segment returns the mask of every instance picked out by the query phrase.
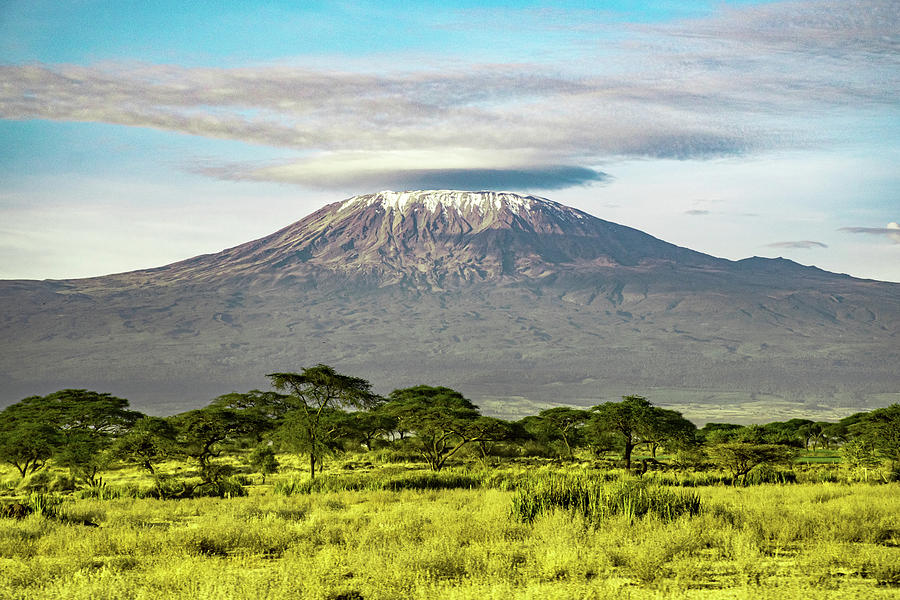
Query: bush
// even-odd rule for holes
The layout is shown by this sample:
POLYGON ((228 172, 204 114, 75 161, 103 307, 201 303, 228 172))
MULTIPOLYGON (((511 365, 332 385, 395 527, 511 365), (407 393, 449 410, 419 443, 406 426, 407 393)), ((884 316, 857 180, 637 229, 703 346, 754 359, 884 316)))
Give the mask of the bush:
POLYGON ((35 473, 31 474, 20 482, 19 487, 20 490, 26 493, 41 492, 48 492, 53 478, 52 473, 46 470, 42 470, 35 473))
POLYGON ((62 499, 59 495, 55 494, 32 492, 24 504, 30 509, 29 513, 37 514, 47 518, 54 518, 58 515, 59 508, 62 503, 62 499))
POLYGON ((558 475, 548 475, 522 487, 513 498, 512 517, 525 522, 533 522, 540 514, 555 509, 561 509, 579 513, 588 520, 596 522, 617 515, 633 518, 651 515, 666 521, 671 520, 683 514, 696 515, 700 513, 700 496, 689 492, 675 492, 643 482, 625 480, 611 484, 595 481, 585 477, 558 475))
POLYGON ((193 488, 192 497, 214 497, 225 498, 246 496, 248 491, 237 481, 233 478, 229 478, 211 482, 207 482, 199 484, 193 488))
POLYGON ((423 458, 418 452, 413 449, 405 447, 392 446, 392 447, 382 449, 374 452, 374 460, 380 463, 386 464, 409 463, 422 462, 423 458))
POLYGON ((79 491, 77 495, 80 498, 88 498, 102 500, 106 500, 120 498, 123 496, 123 489, 112 487, 102 482, 100 482, 94 485, 89 486, 79 491))
POLYGON ((797 474, 790 470, 780 470, 775 468, 770 465, 759 465, 750 471, 745 477, 743 481, 743 485, 754 485, 766 483, 792 484, 797 482, 797 474))
POLYGON ((449 472, 404 472, 399 474, 374 473, 341 475, 327 475, 313 479, 297 480, 293 479, 280 481, 274 487, 275 492, 282 495, 305 494, 318 492, 359 491, 380 491, 462 489, 473 489, 482 487, 482 478, 468 474, 449 472))
POLYGON ((695 487, 721 485, 731 485, 733 481, 732 476, 719 472, 689 472, 671 473, 655 473, 646 475, 644 480, 649 480, 656 484, 677 487, 695 487))

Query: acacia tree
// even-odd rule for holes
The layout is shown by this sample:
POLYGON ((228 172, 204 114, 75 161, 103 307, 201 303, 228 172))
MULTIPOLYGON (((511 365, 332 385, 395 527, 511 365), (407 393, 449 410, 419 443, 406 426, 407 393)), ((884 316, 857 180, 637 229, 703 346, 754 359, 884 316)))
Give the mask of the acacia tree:
POLYGON ((399 427, 415 434, 414 442, 432 470, 440 471, 448 459, 468 443, 494 439, 504 434, 494 419, 481 416, 477 407, 460 393, 449 388, 420 385, 415 387, 395 390, 389 396, 389 401, 385 406, 385 411, 397 418, 399 427))
POLYGON ((277 472, 279 465, 272 447, 266 444, 259 444, 250 455, 248 461, 251 468, 262 475, 262 484, 265 484, 266 476, 277 472))
POLYGON ((477 445, 483 463, 487 464, 489 457, 495 453, 500 443, 505 442, 526 439, 530 435, 518 424, 494 417, 480 416, 467 428, 471 441, 477 445))
POLYGON ((847 441, 848 439, 849 431, 847 426, 839 422, 835 423, 823 422, 820 439, 825 449, 830 449, 833 444, 839 444, 847 441))
POLYGON ((116 437, 126 432, 142 415, 138 412, 128 409, 128 401, 108 394, 81 389, 64 389, 43 397, 31 396, 4 410, 0 425, 0 451, 8 462, 15 465, 23 477, 26 471, 35 472, 51 454, 56 463, 70 469, 71 473, 89 484, 96 483, 98 473, 107 466, 109 458, 106 451, 116 437))
POLYGON ((804 447, 808 449, 809 441, 814 435, 814 421, 807 419, 801 419, 797 418, 782 422, 771 422, 764 425, 760 426, 760 430, 766 443, 778 444, 799 447, 804 447))
POLYGON ((212 406, 186 412, 171 417, 171 422, 176 431, 176 441, 180 452, 197 461, 203 484, 216 483, 228 470, 212 462, 231 442, 254 433, 259 428, 258 419, 251 415, 234 410, 212 406))
POLYGON ((41 469, 59 446, 60 438, 58 430, 44 420, 36 403, 28 403, 27 399, 8 407, 0 413, 0 460, 16 468, 22 478, 41 469))
POLYGON ((146 416, 136 422, 130 430, 115 441, 111 450, 114 457, 125 462, 135 464, 147 471, 154 479, 159 488, 159 479, 157 469, 157 464, 166 459, 177 455, 176 438, 176 430, 168 420, 158 417, 146 416))
POLYGON ((796 437, 800 440, 805 450, 809 450, 811 442, 813 446, 812 450, 815 451, 819 439, 822 433, 822 423, 810 422, 803 424, 796 428, 795 433, 796 437))
POLYGON ((648 445, 652 457, 655 458, 658 448, 664 444, 684 447, 694 441, 696 426, 690 421, 684 418, 680 412, 673 410, 663 409, 659 407, 651 407, 641 430, 642 441, 648 445))
POLYGON ((696 436, 701 443, 707 443, 711 444, 728 442, 735 438, 744 426, 736 424, 708 422, 696 432, 696 436))
POLYGON ((744 480, 747 474, 756 466, 766 464, 790 463, 795 455, 795 450, 785 445, 779 444, 771 444, 736 441, 712 445, 707 452, 714 462, 731 473, 734 484, 740 476, 744 480))
POLYGON ((621 435, 624 443, 624 452, 625 468, 630 470, 632 452, 635 446, 642 442, 641 434, 650 419, 652 405, 645 397, 634 395, 624 396, 621 402, 609 402, 595 406, 591 410, 594 414, 592 420, 595 427, 599 430, 614 431, 621 435))
POLYGON ((210 403, 209 407, 227 409, 235 411, 256 427, 251 433, 257 443, 261 442, 266 434, 276 429, 283 421, 287 413, 294 408, 289 396, 272 391, 251 390, 245 393, 234 392, 217 397, 210 403))
POLYGON ((535 418, 529 420, 528 425, 536 435, 549 439, 557 439, 562 441, 566 450, 567 458, 571 461, 574 457, 572 446, 576 444, 578 431, 590 418, 592 414, 588 411, 569 407, 559 406, 541 411, 535 418))
MULTIPOLYGON (((381 402, 381 398, 371 392, 371 384, 363 379, 339 374, 330 366, 319 364, 313 367, 302 369, 302 373, 274 373, 268 374, 274 388, 290 395, 286 400, 294 407, 287 415, 285 424, 309 454, 310 477, 314 479, 316 467, 327 445, 341 429, 331 422, 335 411, 346 408, 369 409, 381 402)), ((290 435, 287 428, 283 431, 290 435)))
POLYGON ((351 435, 367 448, 371 452, 375 441, 396 430, 398 423, 397 418, 384 411, 384 405, 381 405, 370 411, 359 411, 352 413, 350 421, 351 435))
POLYGON ((342 450, 345 442, 358 437, 353 415, 343 410, 326 407, 319 412, 314 428, 310 426, 310 415, 301 410, 295 410, 287 414, 274 436, 280 443, 283 449, 303 455, 315 456, 315 468, 321 471, 325 457, 342 450))
POLYGON ((861 420, 849 428, 855 436, 867 443, 882 456, 900 466, 900 404, 894 404, 884 408, 880 408, 865 414, 861 420))

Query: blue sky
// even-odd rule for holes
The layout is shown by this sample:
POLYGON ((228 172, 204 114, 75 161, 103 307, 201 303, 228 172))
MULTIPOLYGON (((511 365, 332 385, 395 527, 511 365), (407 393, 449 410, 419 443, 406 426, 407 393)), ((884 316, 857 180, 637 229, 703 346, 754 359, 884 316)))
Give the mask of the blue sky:
POLYGON ((900 281, 900 35, 900 6, 890 1, 692 2, 359 2, 3 2, 0 10, 0 278, 60 278, 88 276, 154 266, 228 247, 272 232, 325 204, 359 193, 410 187, 496 187, 542 195, 682 245, 722 257, 779 256, 863 277, 900 281))

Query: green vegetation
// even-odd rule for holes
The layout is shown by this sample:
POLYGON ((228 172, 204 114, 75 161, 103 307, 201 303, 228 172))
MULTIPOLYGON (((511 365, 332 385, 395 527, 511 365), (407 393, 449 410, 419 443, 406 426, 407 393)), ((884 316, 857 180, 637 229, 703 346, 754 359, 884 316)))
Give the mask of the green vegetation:
POLYGON ((309 455, 309 477, 315 478, 317 464, 332 448, 333 442, 339 438, 347 420, 341 408, 371 409, 381 400, 370 391, 372 385, 365 380, 340 374, 330 367, 320 364, 314 367, 303 369, 301 373, 276 373, 267 375, 276 389, 289 392, 288 401, 291 410, 287 411, 280 426, 283 440, 296 451, 309 455))
POLYGON ((13 599, 274 598, 364 599, 397 598, 893 598, 900 585, 900 498, 897 405, 830 423, 797 420, 751 427, 711 423, 699 430, 675 411, 661 409, 638 395, 584 410, 560 406, 513 423, 487 417, 457 390, 417 385, 377 399, 367 382, 322 366, 271 376, 278 391, 235 393, 215 399, 207 407, 166 418, 145 417, 127 409, 127 401, 84 390, 64 390, 43 398, 29 397, 0 414, 0 597, 13 599))
POLYGON ((512 514, 521 521, 532 522, 540 515, 558 509, 566 510, 583 517, 587 522, 594 523, 620 515, 630 519, 651 515, 661 520, 670 521, 683 514, 696 515, 700 513, 700 497, 695 493, 677 493, 657 485, 649 485, 645 482, 623 480, 611 485, 582 474, 581 476, 557 475, 530 480, 519 489, 513 500, 512 514))

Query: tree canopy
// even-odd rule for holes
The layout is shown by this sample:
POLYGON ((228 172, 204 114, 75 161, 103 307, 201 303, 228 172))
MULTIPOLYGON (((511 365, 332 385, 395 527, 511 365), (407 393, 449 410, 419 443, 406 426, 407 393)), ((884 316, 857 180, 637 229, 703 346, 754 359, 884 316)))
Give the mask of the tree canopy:
POLYGON ((608 402, 591 408, 594 414, 593 420, 599 428, 616 432, 621 435, 624 446, 625 469, 631 469, 631 458, 634 447, 641 442, 641 433, 649 420, 652 406, 646 398, 638 395, 623 396, 622 402, 608 402))
POLYGON ((326 450, 329 443, 340 429, 335 422, 335 411, 348 408, 361 409, 372 409, 384 400, 371 391, 371 384, 364 379, 340 374, 331 367, 323 364, 319 364, 313 367, 305 368, 299 373, 272 373, 267 375, 276 390, 289 392, 285 400, 291 407, 282 430, 282 435, 294 440, 297 447, 309 454, 310 477, 315 477, 316 465, 326 450))
POLYGON ((22 476, 38 469, 52 456, 57 464, 69 468, 73 474, 92 484, 98 473, 108 462, 107 450, 115 437, 124 433, 141 417, 141 413, 128 409, 128 401, 110 394, 81 389, 64 389, 43 397, 31 396, 9 407, 0 414, 0 454, 3 460, 16 467, 22 476))
POLYGON ((421 385, 409 388, 394 390, 390 395, 385 410, 397 419, 398 427, 415 434, 415 442, 419 451, 434 471, 442 469, 447 460, 469 442, 491 439, 503 434, 489 421, 485 421, 477 407, 460 393, 450 388, 421 385))

